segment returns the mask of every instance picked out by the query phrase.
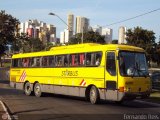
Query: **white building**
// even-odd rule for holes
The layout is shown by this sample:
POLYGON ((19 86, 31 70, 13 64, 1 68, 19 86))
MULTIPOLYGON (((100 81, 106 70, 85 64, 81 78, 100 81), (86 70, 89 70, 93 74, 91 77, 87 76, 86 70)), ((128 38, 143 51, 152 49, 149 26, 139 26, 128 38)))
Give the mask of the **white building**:
POLYGON ((127 28, 123 26, 122 25, 119 29, 119 33, 118 31, 119 35, 118 43, 121 44, 126 44, 126 34, 127 28))
POLYGON ((48 42, 52 42, 56 40, 56 27, 54 25, 48 24, 48 26, 45 22, 39 21, 35 19, 36 20, 29 20, 24 23, 20 23, 20 31, 18 32, 23 33, 29 34, 27 35, 34 38, 41 38, 39 39, 45 43, 48 42))
POLYGON ((89 23, 89 19, 84 17, 78 16, 76 18, 76 33, 88 32, 86 31, 88 31, 89 23))
POLYGON ((28 29, 30 24, 32 24, 28 21, 26 21, 25 24, 25 28, 24 33, 27 33, 27 27, 28 29))
POLYGON ((95 32, 98 32, 101 36, 102 34, 102 27, 98 25, 97 25, 93 27, 92 26, 92 30, 95 32))
POLYGON ((70 35, 70 31, 67 29, 65 29, 64 33, 65 31, 65 39, 64 43, 68 43, 69 41, 70 35))
POLYGON ((56 44, 57 40, 56 42, 56 38, 55 34, 51 34, 50 37, 50 41, 52 44, 56 44))
POLYGON ((97 32, 101 35, 105 37, 105 42, 107 43, 111 43, 112 40, 113 30, 109 28, 102 28, 101 26, 97 25, 96 26, 92 28, 94 32, 97 32))
POLYGON ((102 34, 100 35, 105 36, 105 42, 107 43, 111 43, 112 42, 112 38, 113 30, 109 28, 102 28, 102 34))
POLYGON ((65 32, 64 31, 60 33, 60 43, 65 43, 65 32))
POLYGON ((25 23, 20 23, 20 31, 18 32, 22 33, 25 33, 25 23))
POLYGON ((69 42, 70 37, 69 34, 70 36, 70 31, 67 29, 65 29, 63 33, 62 31, 60 34, 60 43, 63 43, 64 44, 69 42))

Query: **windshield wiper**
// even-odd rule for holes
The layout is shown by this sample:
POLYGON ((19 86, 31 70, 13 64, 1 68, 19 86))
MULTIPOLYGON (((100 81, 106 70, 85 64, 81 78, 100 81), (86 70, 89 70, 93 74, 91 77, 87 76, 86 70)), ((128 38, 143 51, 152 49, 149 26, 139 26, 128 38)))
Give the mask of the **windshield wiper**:
POLYGON ((138 72, 142 73, 142 74, 146 79, 147 75, 148 74, 146 74, 142 71, 146 71, 144 70, 137 69, 138 73, 140 73, 138 72))
POLYGON ((133 72, 132 79, 135 75, 135 71, 138 69, 135 67, 133 67, 133 72))

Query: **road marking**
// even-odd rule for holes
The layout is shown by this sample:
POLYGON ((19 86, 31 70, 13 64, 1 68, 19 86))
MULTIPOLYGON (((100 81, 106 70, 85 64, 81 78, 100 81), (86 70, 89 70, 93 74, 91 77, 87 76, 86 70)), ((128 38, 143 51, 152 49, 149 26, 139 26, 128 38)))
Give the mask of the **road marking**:
POLYGON ((148 104, 153 106, 157 106, 160 107, 160 104, 156 103, 149 102, 141 100, 134 100, 141 103, 143 103, 148 104))
POLYGON ((7 109, 2 101, 0 99, 0 103, 5 113, 6 114, 1 115, 3 116, 1 117, 7 117, 7 120, 11 120, 11 117, 8 112, 7 109), (5 116, 5 115, 6 115, 7 116, 5 116))

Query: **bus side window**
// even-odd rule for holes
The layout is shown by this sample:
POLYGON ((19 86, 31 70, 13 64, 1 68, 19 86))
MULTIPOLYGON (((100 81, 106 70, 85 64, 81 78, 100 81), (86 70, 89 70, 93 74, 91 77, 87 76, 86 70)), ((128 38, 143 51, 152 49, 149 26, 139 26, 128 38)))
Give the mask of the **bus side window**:
POLYGON ((41 65, 42 61, 41 63, 42 60, 41 57, 37 57, 36 60, 36 67, 39 67, 43 65, 41 65))
POLYGON ((91 65, 91 53, 87 53, 86 56, 86 65, 89 66, 91 65))
POLYGON ((12 67, 21 67, 21 63, 22 65, 21 60, 22 59, 13 59, 12 62, 12 67))
POLYGON ((102 55, 102 53, 101 52, 97 52, 96 54, 95 52, 95 65, 98 66, 99 66, 101 61, 102 55))
POLYGON ((107 71, 111 74, 109 75, 115 76, 116 74, 116 66, 115 57, 115 53, 113 52, 108 52, 107 55, 106 63, 106 67, 107 71))
POLYGON ((49 56, 49 67, 54 67, 55 65, 55 57, 53 56, 49 56))
POLYGON ((87 53, 86 56, 86 65, 89 66, 99 66, 100 64, 101 57, 101 53, 99 52, 95 52, 91 53, 87 53))
POLYGON ((23 58, 22 61, 22 67, 29 67, 29 58, 23 58))
POLYGON ((17 67, 18 65, 18 60, 16 59, 12 59, 12 67, 17 67))
POLYGON ((37 66, 36 63, 37 65, 37 60, 36 59, 38 58, 31 58, 31 67, 36 67, 37 66))
POLYGON ((56 67, 60 67, 63 66, 63 56, 59 55, 60 56, 55 56, 56 62, 56 67))
POLYGON ((72 54, 71 56, 70 54, 69 60, 70 66, 79 66, 80 61, 79 63, 80 60, 79 59, 79 54, 72 54))
POLYGON ((79 61, 80 66, 86 65, 85 64, 85 55, 86 54, 83 53, 79 54, 79 58, 80 62, 79 61))
POLYGON ((46 57, 42 57, 42 67, 47 67, 48 65, 48 57, 44 56, 46 57))
POLYGON ((68 66, 69 62, 68 57, 68 55, 64 55, 64 66, 68 66))

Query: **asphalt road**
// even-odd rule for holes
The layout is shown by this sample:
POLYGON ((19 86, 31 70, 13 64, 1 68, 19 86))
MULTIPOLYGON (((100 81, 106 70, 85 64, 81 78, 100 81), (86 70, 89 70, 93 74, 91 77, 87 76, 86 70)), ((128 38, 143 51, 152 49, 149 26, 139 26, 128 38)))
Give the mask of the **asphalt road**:
POLYGON ((145 118, 150 119, 154 118, 158 120, 160 120, 160 105, 156 104, 149 103, 137 100, 135 101, 130 102, 126 102, 122 104, 118 104, 113 102, 106 101, 102 101, 101 103, 97 105, 93 105, 90 103, 85 101, 85 99, 83 98, 72 97, 59 95, 50 94, 46 94, 42 97, 38 98, 34 96, 25 96, 23 92, 24 91, 17 90, 10 88, 7 82, 0 82, 0 98, 5 104, 10 114, 13 119, 22 119, 31 120, 35 119, 42 120, 67 120, 72 120, 79 119, 77 120, 86 119, 90 119, 94 120, 101 119, 107 120, 106 119, 110 120, 115 119, 120 120, 129 119, 137 117, 145 118))

